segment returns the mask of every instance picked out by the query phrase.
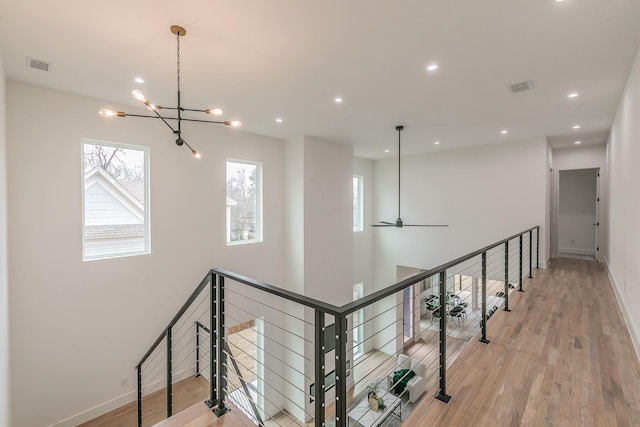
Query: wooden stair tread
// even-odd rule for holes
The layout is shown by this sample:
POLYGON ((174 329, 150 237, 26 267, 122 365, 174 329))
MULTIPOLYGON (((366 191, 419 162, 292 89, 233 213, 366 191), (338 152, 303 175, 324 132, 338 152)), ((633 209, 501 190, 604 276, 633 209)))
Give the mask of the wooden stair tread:
POLYGON ((194 405, 184 410, 161 422, 154 425, 154 427, 222 427, 244 427, 255 424, 247 417, 234 405, 227 401, 227 406, 232 410, 218 418, 209 407, 202 402, 194 405))

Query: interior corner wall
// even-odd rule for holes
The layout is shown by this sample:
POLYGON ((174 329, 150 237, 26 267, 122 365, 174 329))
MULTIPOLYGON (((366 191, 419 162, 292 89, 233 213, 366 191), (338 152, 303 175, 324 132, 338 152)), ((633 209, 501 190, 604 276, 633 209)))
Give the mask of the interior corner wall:
POLYGON ((640 157, 640 119, 640 50, 631 71, 618 107, 611 130, 607 150, 607 157, 609 174, 607 211, 608 247, 605 253, 605 261, 633 341, 637 352, 640 356, 640 280, 640 223, 638 219, 640 215, 640 169, 637 162, 640 157))
POLYGON ((284 254, 283 261, 284 281, 283 286, 292 291, 304 293, 304 197, 303 178, 304 170, 303 147, 304 141, 303 137, 285 141, 285 178, 284 183, 285 187, 284 214, 284 254))
POLYGON ((74 426, 136 399, 134 367, 210 269, 217 266, 272 284, 282 284, 284 142, 220 126, 195 122, 183 126, 184 137, 203 154, 197 162, 186 148, 176 146, 173 135, 160 122, 132 119, 104 120, 96 112, 103 107, 130 111, 130 107, 10 81, 7 85, 7 151, 9 288, 11 400, 12 427, 74 426), (150 171, 151 253, 146 255, 82 262, 82 180, 81 159, 82 138, 150 147, 150 171), (230 158, 261 162, 263 171, 263 243, 226 245, 226 160, 230 158))
POLYGON ((339 306, 351 301, 353 289, 353 248, 352 197, 353 159, 352 147, 312 137, 304 136, 304 279, 305 295, 339 306))
POLYGON ((353 284, 360 283, 364 283, 364 291, 365 295, 372 292, 373 287, 373 227, 369 226, 373 223, 373 204, 374 190, 373 161, 355 157, 353 159, 353 174, 362 177, 363 195, 362 193, 363 207, 363 230, 358 232, 353 232, 353 249, 354 273, 353 284))
POLYGON ((7 427, 11 425, 10 419, 9 388, 10 377, 9 362, 9 340, 8 265, 8 241, 7 208, 8 199, 7 186, 7 136, 6 113, 6 83, 2 55, 0 51, 0 427, 7 427))
MULTIPOLYGON (((374 228, 370 226, 373 222, 373 202, 375 193, 373 167, 374 162, 371 160, 354 157, 353 162, 353 174, 362 177, 363 203, 363 230, 358 232, 353 232, 353 251, 354 271, 353 284, 363 283, 363 290, 364 296, 372 293, 374 289, 373 258, 373 250, 374 244, 373 240, 374 228)), ((373 331, 371 322, 366 322, 363 326, 364 331, 364 336, 370 336, 373 331)), ((365 340, 363 349, 365 353, 373 348, 373 344, 372 340, 365 340)), ((368 319, 373 317, 374 313, 371 307, 367 307, 364 312, 364 318, 368 319)))
POLYGON ((554 227, 554 223, 552 220, 552 214, 554 205, 553 200, 553 153, 550 145, 547 139, 546 147, 547 157, 546 161, 545 176, 546 181, 545 188, 546 192, 545 199, 545 223, 550 225, 544 228, 544 252, 546 256, 543 260, 545 266, 548 265, 551 255, 551 244, 554 227))

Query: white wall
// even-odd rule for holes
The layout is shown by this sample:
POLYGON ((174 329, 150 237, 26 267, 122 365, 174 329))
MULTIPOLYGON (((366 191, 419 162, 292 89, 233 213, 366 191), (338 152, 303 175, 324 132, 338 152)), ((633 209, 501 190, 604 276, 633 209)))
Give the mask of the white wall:
POLYGON ((560 171, 559 194, 558 233, 558 245, 559 253, 563 253, 596 256, 596 225, 597 193, 597 169, 577 169, 560 171))
POLYGON ((608 234, 604 226, 607 222, 607 211, 606 207, 608 198, 608 170, 606 156, 606 144, 601 144, 597 145, 585 146, 553 150, 553 160, 552 189, 551 198, 552 202, 551 223, 551 257, 558 257, 557 222, 558 222, 559 192, 559 171, 568 170, 585 169, 596 168, 600 169, 599 188, 599 196, 600 200, 598 209, 599 215, 599 220, 601 225, 598 236, 599 256, 599 260, 603 262, 608 242, 608 234))
POLYGON ((640 157, 640 119, 640 50, 631 71, 612 126, 608 143, 607 162, 609 173, 609 185, 608 218, 607 222, 609 241, 609 245, 605 254, 605 260, 633 340, 640 355, 640 279, 640 223, 638 219, 640 215, 640 169, 637 162, 640 157))
POLYGON ((0 52, 0 427, 10 427, 9 382, 9 329, 8 278, 7 225, 7 175, 6 104, 6 83, 2 55, 0 52))
POLYGON ((117 107, 100 101, 12 82, 7 83, 8 127, 8 193, 9 249, 10 307, 11 395, 14 427, 76 424, 134 399, 134 366, 209 269, 220 266, 274 284, 282 283, 283 189, 283 142, 212 125, 193 123, 184 124, 184 138, 202 153, 203 159, 197 162, 184 147, 176 147, 173 136, 162 123, 131 118, 106 120, 96 114, 100 107, 117 107), (151 255, 83 262, 81 244, 81 142, 84 138, 150 146, 151 255), (264 201, 264 243, 225 246, 225 162, 227 158, 252 160, 263 163, 264 201), (129 379, 126 387, 119 386, 122 378, 129 379), (38 410, 33 410, 33 402, 38 401, 38 410))
MULTIPOLYGON (((362 176, 363 180, 363 231, 353 233, 353 249, 354 273, 353 284, 359 283, 363 283, 363 290, 364 295, 370 294, 374 289, 373 258, 373 245, 374 229, 369 225, 373 224, 373 214, 375 183, 373 170, 374 166, 374 162, 370 160, 359 158, 354 158, 353 163, 353 174, 362 176)), ((363 326, 364 332, 364 336, 370 336, 373 332, 373 328, 371 322, 366 322, 363 326)), ((372 317, 374 313, 373 308, 365 308, 364 314, 364 318, 368 319, 372 317)), ((364 344, 364 352, 370 351, 373 347, 373 340, 367 340, 364 344)))
MULTIPOLYGON (((406 227, 401 229, 393 228, 378 228, 374 231, 375 247, 374 259, 376 287, 380 289, 394 283, 396 265, 406 265, 428 269, 536 225, 541 225, 540 261, 542 267, 546 259, 544 239, 546 224, 545 206, 548 193, 546 186, 547 156, 546 139, 538 139, 516 143, 492 145, 403 158, 402 165, 402 216, 405 223, 416 224, 449 224, 447 228, 406 227)), ((397 159, 375 162, 376 197, 374 221, 395 220, 397 205, 397 159)))
POLYGON ((304 155, 304 295, 340 306, 351 301, 353 285, 353 248, 352 193, 353 161, 352 147, 311 137, 305 135, 304 155))
POLYGON ((353 158, 353 174, 363 177, 363 231, 353 233, 353 247, 354 273, 353 284, 364 282, 364 295, 370 293, 373 288, 373 227, 369 226, 373 223, 373 205, 374 190, 373 161, 359 158, 353 158))
MULTIPOLYGON (((402 158, 402 218, 406 224, 449 224, 447 228, 402 227, 376 228, 374 232, 375 250, 374 255, 375 285, 379 290, 396 282, 396 265, 406 265, 418 268, 429 269, 534 226, 541 225, 540 266, 544 267, 547 259, 545 241, 546 219, 548 155, 546 138, 509 144, 500 144, 402 158)), ((373 221, 385 220, 394 221, 397 215, 397 159, 374 162, 376 196, 373 221)), ((395 310, 389 310, 396 302, 388 298, 376 305, 377 313, 381 314, 376 320, 374 328, 378 332, 395 319, 395 310)), ((400 348, 380 347, 389 342, 391 330, 387 327, 384 332, 376 335, 376 345, 390 354, 400 348)))

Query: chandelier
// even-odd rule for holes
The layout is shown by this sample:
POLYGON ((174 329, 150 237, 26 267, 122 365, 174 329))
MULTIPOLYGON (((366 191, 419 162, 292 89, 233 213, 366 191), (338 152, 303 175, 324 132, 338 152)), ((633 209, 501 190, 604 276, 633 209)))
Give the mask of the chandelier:
POLYGON ((99 114, 103 117, 107 118, 116 117, 139 117, 160 119, 168 126, 176 137, 175 143, 179 146, 185 145, 189 148, 196 159, 201 159, 201 154, 191 147, 187 141, 182 138, 182 121, 201 122, 207 123, 222 124, 234 127, 242 126, 240 121, 218 121, 186 118, 182 117, 182 112, 199 112, 216 116, 220 116, 224 113, 219 108, 207 109, 195 109, 185 108, 181 106, 180 84, 180 37, 186 35, 186 30, 182 27, 175 25, 171 27, 171 32, 177 37, 177 107, 168 107, 152 104, 139 89, 132 90, 132 95, 135 99, 142 102, 154 115, 131 114, 119 111, 115 111, 107 109, 100 109, 99 114), (159 111, 162 110, 175 110, 177 117, 163 116, 159 111), (168 121, 174 121, 174 127, 168 121))

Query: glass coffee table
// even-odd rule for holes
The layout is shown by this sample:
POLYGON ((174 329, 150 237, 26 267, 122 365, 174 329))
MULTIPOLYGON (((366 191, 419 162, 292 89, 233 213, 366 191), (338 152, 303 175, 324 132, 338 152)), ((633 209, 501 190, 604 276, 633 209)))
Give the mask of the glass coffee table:
POLYGON ((384 401, 385 408, 382 410, 372 411, 369 406, 368 399, 366 397, 355 406, 352 410, 348 412, 348 425, 354 426, 359 425, 365 427, 375 427, 379 426, 397 409, 399 409, 397 416, 401 419, 401 401, 399 397, 385 391, 380 390, 377 397, 381 397, 384 401))

